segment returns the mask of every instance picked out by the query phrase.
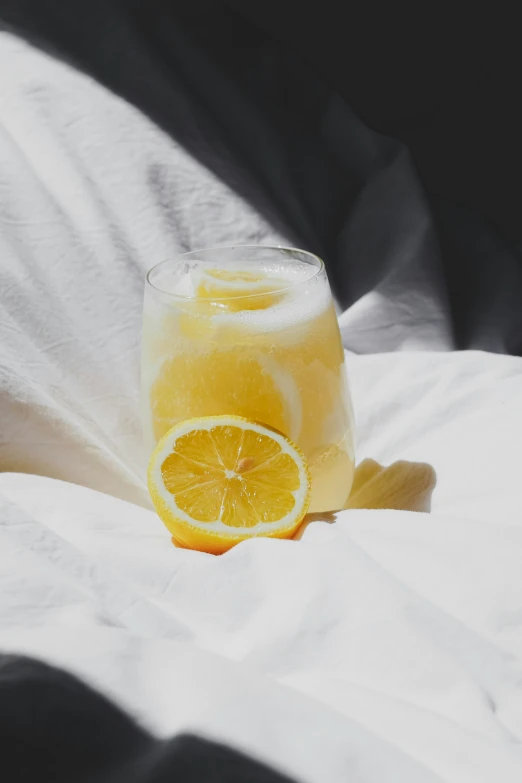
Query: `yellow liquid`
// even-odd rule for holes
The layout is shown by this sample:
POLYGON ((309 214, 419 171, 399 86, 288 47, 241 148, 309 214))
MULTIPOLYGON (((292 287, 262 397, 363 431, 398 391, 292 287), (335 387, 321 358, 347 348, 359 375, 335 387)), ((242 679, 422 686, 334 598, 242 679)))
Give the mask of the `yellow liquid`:
POLYGON ((160 302, 149 292, 145 299, 142 370, 145 434, 149 451, 169 428, 180 421, 194 417, 225 414, 241 415, 279 430, 296 442, 307 458, 312 477, 311 513, 341 509, 348 499, 354 474, 353 419, 345 372, 344 355, 336 316, 325 279, 281 291, 281 283, 263 271, 239 273, 237 280, 226 271, 212 270, 203 282, 195 286, 195 299, 160 302), (211 278, 215 273, 219 281, 214 285, 211 278))

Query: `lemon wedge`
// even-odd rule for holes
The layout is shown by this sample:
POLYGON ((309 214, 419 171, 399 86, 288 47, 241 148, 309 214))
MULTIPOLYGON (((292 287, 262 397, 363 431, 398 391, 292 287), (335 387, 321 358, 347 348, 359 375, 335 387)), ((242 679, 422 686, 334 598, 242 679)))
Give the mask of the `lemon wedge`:
POLYGON ((246 418, 230 415, 201 417, 181 422, 168 431, 158 444, 151 457, 148 472, 148 486, 156 511, 174 538, 181 546, 216 554, 223 553, 241 541, 260 536, 288 538, 295 533, 307 511, 310 498, 311 483, 307 463, 302 453, 290 440, 280 433, 246 418))

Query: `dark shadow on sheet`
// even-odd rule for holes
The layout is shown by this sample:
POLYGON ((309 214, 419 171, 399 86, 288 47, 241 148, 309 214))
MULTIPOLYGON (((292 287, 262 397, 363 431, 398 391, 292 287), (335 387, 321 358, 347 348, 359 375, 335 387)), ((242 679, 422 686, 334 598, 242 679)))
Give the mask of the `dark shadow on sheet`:
MULTIPOLYGON (((436 484, 436 473, 432 466, 426 463, 398 461, 387 467, 381 465, 374 460, 366 459, 356 468, 352 490, 345 509, 394 509, 429 513, 431 509, 431 497, 436 484)), ((293 539, 299 540, 310 523, 320 521, 333 523, 337 520, 334 512, 326 514, 308 514, 293 539)))

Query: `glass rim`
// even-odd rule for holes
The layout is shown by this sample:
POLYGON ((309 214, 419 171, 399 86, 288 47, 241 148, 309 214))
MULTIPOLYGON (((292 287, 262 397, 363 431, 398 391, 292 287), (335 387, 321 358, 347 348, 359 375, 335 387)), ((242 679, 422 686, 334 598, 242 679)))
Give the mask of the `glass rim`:
MULTIPOLYGON (((315 280, 319 275, 325 271, 325 264, 321 257, 309 251, 293 247, 281 245, 235 244, 233 245, 223 245, 203 248, 183 253, 172 259, 167 259, 159 262, 149 269, 145 278, 146 285, 162 296, 173 300, 184 301, 197 301, 198 297, 172 293, 165 290, 152 282, 151 277, 156 270, 163 266, 205 253, 217 251, 238 250, 265 250, 282 251, 297 254, 314 260, 310 265, 315 267, 314 274, 304 280, 287 285, 283 288, 269 292, 274 295, 288 291, 292 291, 315 280)), ((236 300, 252 299, 258 297, 266 297, 267 291, 255 293, 245 294, 234 297, 212 297, 211 301, 215 302, 228 301, 232 298, 236 300)))

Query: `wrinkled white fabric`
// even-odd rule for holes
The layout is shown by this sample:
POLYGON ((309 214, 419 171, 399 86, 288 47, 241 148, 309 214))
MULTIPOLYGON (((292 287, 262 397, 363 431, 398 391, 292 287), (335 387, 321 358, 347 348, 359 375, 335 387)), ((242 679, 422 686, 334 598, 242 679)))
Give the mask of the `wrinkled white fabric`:
POLYGON ((83 76, 33 50, 8 36, 0 34, 0 335, 0 386, 2 393, 0 444, 0 467, 59 477, 146 504, 146 495, 137 488, 141 471, 141 433, 137 421, 138 410, 139 346, 144 277, 149 267, 187 249, 237 242, 274 243, 282 239, 240 199, 135 110, 83 76))
POLYGON ((149 504, 144 486, 139 417, 139 339, 143 274, 152 264, 185 248, 233 242, 276 242, 285 240, 238 198, 135 111, 91 81, 0 34, 0 471, 0 649, 30 653, 71 669, 111 696, 161 736, 189 728, 227 741, 310 783, 518 783, 522 778, 522 414, 522 359, 478 353, 409 352, 347 357, 357 419, 358 456, 388 464, 398 459, 430 463, 438 475, 430 515, 401 511, 344 511, 333 524, 313 522, 300 542, 254 540, 219 558, 175 549, 149 504))

